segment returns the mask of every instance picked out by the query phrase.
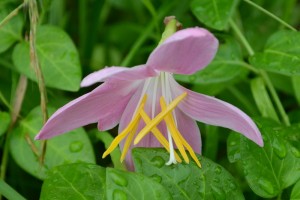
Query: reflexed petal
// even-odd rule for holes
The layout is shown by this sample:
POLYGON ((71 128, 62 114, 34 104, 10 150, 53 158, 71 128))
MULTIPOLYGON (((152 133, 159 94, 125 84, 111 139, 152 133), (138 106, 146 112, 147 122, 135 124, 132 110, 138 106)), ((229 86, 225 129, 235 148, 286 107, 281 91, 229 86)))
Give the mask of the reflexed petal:
POLYGON ((134 83, 126 81, 121 81, 117 82, 106 82, 92 91, 72 101, 61 108, 54 113, 50 118, 36 137, 36 139, 47 139, 54 136, 64 133, 71 130, 88 124, 97 122, 99 119, 110 118, 115 119, 111 121, 107 120, 104 122, 108 124, 103 124, 103 127, 111 127, 116 124, 115 121, 121 117, 120 113, 125 109, 125 106, 138 86, 139 82, 134 83))
POLYGON ((225 127, 241 133, 251 140, 258 144, 258 145, 263 146, 263 141, 260 132, 255 124, 249 116, 236 107, 230 104, 220 100, 213 97, 208 96, 193 92, 179 85, 174 79, 169 79, 171 80, 172 90, 174 96, 180 95, 184 91, 188 93, 186 99, 177 106, 186 114, 192 118, 198 121, 213 125, 225 127))
POLYGON ((132 80, 144 79, 148 77, 156 76, 157 72, 150 68, 145 66, 146 65, 142 65, 131 68, 123 67, 107 67, 105 68, 90 74, 83 79, 80 86, 84 87, 89 86, 98 82, 102 82, 110 78, 121 80, 128 80, 128 81, 132 80))
POLYGON ((182 135, 190 145, 196 153, 200 154, 201 152, 202 145, 201 141, 201 137, 199 128, 195 120, 194 120, 188 116, 178 109, 175 109, 175 113, 177 121, 178 129, 182 135))
POLYGON ((178 31, 171 36, 162 44, 155 49, 148 58, 147 65, 157 70, 162 71, 179 74, 191 74, 203 68, 209 64, 215 55, 218 47, 218 40, 209 32, 205 29, 199 28, 190 28, 178 31))

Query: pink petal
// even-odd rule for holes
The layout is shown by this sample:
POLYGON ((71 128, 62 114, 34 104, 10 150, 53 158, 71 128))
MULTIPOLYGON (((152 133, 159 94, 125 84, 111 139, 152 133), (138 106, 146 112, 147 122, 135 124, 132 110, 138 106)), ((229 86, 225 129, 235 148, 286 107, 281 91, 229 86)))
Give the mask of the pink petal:
POLYGON ((47 139, 74 129, 88 124, 97 122, 100 118, 100 122, 104 123, 102 126, 107 128, 116 125, 116 121, 120 119, 122 111, 125 109, 125 106, 138 86, 138 82, 134 83, 126 81, 121 81, 117 82, 115 81, 113 82, 106 82, 92 91, 70 102, 55 112, 47 122, 42 129, 35 139, 47 139), (108 120, 102 120, 106 118, 112 118, 112 121, 108 120))
POLYGON ((201 154, 201 148, 202 148, 200 131, 198 126, 195 120, 194 120, 185 114, 179 109, 175 109, 175 113, 177 121, 178 129, 182 135, 187 141, 196 153, 201 154))
POLYGON ((116 66, 111 67, 107 67, 98 71, 92 73, 87 76, 82 80, 81 85, 83 87, 89 86, 93 84, 98 82, 102 82, 110 78, 121 80, 127 80, 131 81, 140 79, 144 79, 148 77, 156 76, 157 72, 150 68, 144 65, 140 65, 132 68, 122 67, 114 67, 116 66))
POLYGON ((192 118, 198 121, 213 125, 225 127, 241 133, 251 140, 258 144, 258 145, 263 146, 263 141, 260 132, 255 124, 249 116, 236 107, 230 104, 215 98, 194 92, 187 89, 179 85, 174 79, 170 79, 172 87, 173 95, 177 96, 183 93, 183 92, 187 92, 188 94, 185 100, 177 106, 186 114, 192 118))
POLYGON ((177 32, 171 36, 162 44, 155 49, 151 54, 146 64, 156 70, 179 74, 192 74, 197 71, 203 68, 209 64, 215 55, 218 47, 218 41, 210 32, 205 29, 196 27, 197 28, 190 28, 181 30, 177 32))

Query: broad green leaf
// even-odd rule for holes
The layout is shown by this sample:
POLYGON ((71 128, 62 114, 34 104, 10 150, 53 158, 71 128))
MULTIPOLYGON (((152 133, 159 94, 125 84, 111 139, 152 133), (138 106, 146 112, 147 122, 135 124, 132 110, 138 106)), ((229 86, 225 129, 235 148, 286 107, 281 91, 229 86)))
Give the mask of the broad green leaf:
MULTIPOLYGON (((261 118, 256 120, 262 134, 264 141, 264 148, 260 147, 256 144, 239 134, 240 140, 239 150, 240 152, 243 170, 247 181, 251 189, 260 196, 266 198, 271 198, 280 194, 282 190, 294 184, 300 177, 300 173, 299 169, 300 163, 300 152, 288 142, 288 140, 283 137, 284 128, 275 122, 271 120, 261 118)), ((232 146, 228 145, 229 151, 232 151, 232 146)))
POLYGON ((110 168, 106 168, 106 186, 107 192, 106 190, 107 199, 110 200, 121 199, 119 200, 126 199, 132 199, 141 200, 139 199, 149 200, 172 199, 169 193, 162 185, 151 179, 141 174, 123 171, 110 168))
POLYGON ((224 42, 220 45, 217 53, 213 61, 204 69, 199 71, 192 75, 175 75, 176 79, 183 82, 195 84, 208 84, 223 83, 237 78, 246 73, 245 65, 248 65, 244 62, 243 62, 241 50, 238 44, 234 39, 228 37, 224 37, 224 42))
POLYGON ((1 112, 0 110, 0 136, 4 134, 8 128, 11 120, 10 115, 6 112, 1 112))
POLYGON ((251 88, 253 96, 257 106, 261 113, 263 117, 270 118, 278 122, 279 122, 279 119, 275 110, 272 102, 268 93, 264 82, 262 78, 256 78, 252 80, 251 81, 251 88))
POLYGON ((293 76, 292 78, 292 82, 294 93, 295 96, 299 105, 300 105, 300 76, 293 76))
MULTIPOLYGON (((62 29, 52 26, 40 26, 37 30, 36 47, 40 64, 44 77, 46 85, 47 86, 64 90, 71 91, 78 91, 81 78, 81 70, 78 53, 75 46, 70 38, 62 29)), ((28 42, 22 42, 16 46, 13 52, 13 61, 15 66, 18 71, 36 82, 36 76, 30 64, 30 53, 29 46, 28 42)))
POLYGON ((300 33, 292 31, 285 30, 281 30, 272 35, 268 40, 263 53, 257 53, 250 58, 250 63, 257 68, 258 68, 273 72, 288 75, 290 76, 295 75, 300 75, 300 47, 299 49, 300 43, 300 33))
POLYGON ((223 30, 228 27, 228 23, 237 5, 238 0, 193 0, 190 6, 193 13, 197 18, 200 21, 207 26, 218 30, 223 30))
POLYGON ((198 156, 202 165, 201 170, 192 160, 189 164, 183 163, 169 166, 165 164, 169 158, 169 154, 164 149, 136 148, 133 151, 133 159, 136 171, 141 173, 160 183, 168 189, 174 199, 181 199, 179 200, 188 199, 244 199, 241 191, 232 176, 222 167, 206 158, 198 156))
POLYGON ((293 200, 299 200, 300 198, 300 179, 295 185, 292 190, 291 196, 290 199, 293 200))
MULTIPOLYGON (((33 153, 32 149, 27 141, 30 138, 37 150, 41 153, 41 141, 35 141, 34 138, 38 133, 42 127, 42 116, 41 111, 39 107, 37 107, 28 114, 25 119, 21 120, 20 125, 11 133, 10 142, 10 151, 14 159, 19 166, 32 175, 40 179, 44 179, 48 170, 56 166, 63 164, 80 162, 95 163, 95 158, 92 146, 88 137, 85 131, 81 128, 74 130, 59 136, 57 136, 47 141, 47 148, 45 158, 45 164, 42 168, 40 165, 37 156, 33 153)), ((51 113, 55 109, 49 109, 51 113)))
MULTIPOLYGON (((22 18, 20 15, 16 15, 0 28, 0 53, 4 52, 6 50, 17 41, 19 41, 23 38, 21 37, 23 22, 22 18)), ((0 23, 12 10, 13 12, 13 9, 9 9, 4 7, 0 9, 0 23)))
POLYGON ((100 200, 105 199, 106 177, 106 173, 105 168, 92 164, 71 164, 59 166, 51 170, 43 184, 40 199, 43 200, 50 200, 69 199, 78 200, 76 199, 100 200))

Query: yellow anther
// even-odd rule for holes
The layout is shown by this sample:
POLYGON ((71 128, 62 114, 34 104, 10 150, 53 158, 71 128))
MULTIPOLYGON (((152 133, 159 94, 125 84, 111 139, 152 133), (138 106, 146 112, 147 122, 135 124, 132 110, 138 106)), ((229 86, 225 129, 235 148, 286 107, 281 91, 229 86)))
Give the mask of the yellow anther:
MULTIPOLYGON (((151 130, 153 134, 165 149, 169 152, 170 152, 169 144, 165 137, 163 135, 159 130, 157 127, 155 127, 151 130)), ((151 121, 150 117, 147 114, 144 110, 140 110, 142 111, 140 113, 142 118, 146 124, 149 124, 151 121)), ((175 157, 177 162, 181 163, 182 161, 181 159, 175 151, 175 157)))
POLYGON ((136 113, 135 114, 135 115, 131 121, 128 125, 113 141, 107 150, 103 153, 102 158, 104 158, 113 151, 122 140, 126 137, 128 133, 134 129, 134 127, 138 124, 141 117, 139 113, 140 113, 140 110, 142 110, 146 102, 147 97, 145 94, 136 113))
POLYGON ((134 144, 136 144, 150 131, 159 123, 166 117, 166 115, 172 111, 187 95, 186 91, 185 93, 184 93, 180 95, 176 98, 168 105, 166 109, 162 111, 150 122, 140 131, 134 141, 134 144))
MULTIPOLYGON (((193 159, 200 168, 201 168, 201 164, 198 159, 192 148, 180 133, 176 127, 175 124, 173 116, 170 114, 168 115, 169 119, 167 119, 167 116, 165 120, 169 120, 168 121, 168 122, 166 121, 167 125, 170 125, 170 129, 171 127, 175 127, 176 131, 175 131, 180 140, 182 145, 186 148, 193 159)), ((166 104, 163 99, 163 101, 161 101, 162 110, 166 108, 166 104)), ((183 156, 182 152, 176 142, 176 140, 173 135, 172 135, 175 142, 182 156, 184 157, 184 154, 183 156)))
POLYGON ((138 122, 132 130, 127 137, 123 148, 122 153, 120 160, 120 162, 123 162, 127 153, 131 143, 136 132, 138 128, 138 122))
MULTIPOLYGON (((171 113, 168 113, 166 117, 164 119, 166 123, 167 127, 168 127, 176 145, 184 159, 186 163, 189 163, 189 159, 186 153, 183 145, 181 140, 179 136, 180 134, 174 122, 174 120, 171 113)), ((167 106, 165 101, 163 97, 162 99, 161 97, 160 102, 162 110, 162 111, 166 110, 167 106)))

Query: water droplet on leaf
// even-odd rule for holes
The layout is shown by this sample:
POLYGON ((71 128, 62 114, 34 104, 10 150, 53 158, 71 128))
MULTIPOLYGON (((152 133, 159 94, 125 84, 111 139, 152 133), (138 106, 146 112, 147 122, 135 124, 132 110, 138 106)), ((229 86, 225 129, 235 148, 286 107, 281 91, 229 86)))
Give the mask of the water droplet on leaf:
POLYGON ((165 161, 162 157, 158 156, 155 156, 155 157, 151 159, 151 163, 155 166, 159 168, 160 168, 165 165, 165 161))
POLYGON ((124 186, 124 187, 128 185, 128 181, 126 180, 127 179, 118 174, 113 172, 111 172, 110 175, 112 179, 116 184, 120 186, 124 186))
POLYGON ((220 182, 220 179, 216 177, 213 179, 213 182, 218 183, 220 182))
POLYGON ((294 156, 298 158, 300 158, 300 152, 297 148, 293 147, 291 147, 291 151, 294 156))
POLYGON ((271 195, 274 193, 274 188, 271 182, 267 180, 263 179, 259 179, 258 183, 259 187, 267 193, 271 195))
POLYGON ((156 175, 151 176, 151 178, 155 181, 159 183, 161 183, 162 179, 162 177, 161 176, 154 174, 156 175))
POLYGON ((225 200, 226 198, 226 196, 221 188, 218 188, 214 186, 211 187, 211 188, 213 191, 213 196, 215 200, 225 200))
POLYGON ((127 197, 126 193, 121 190, 116 189, 115 191, 114 189, 113 195, 113 199, 116 200, 127 200, 127 197))
POLYGON ((286 148, 284 143, 277 138, 274 138, 273 142, 272 143, 273 148, 276 155, 281 159, 283 159, 286 155, 287 153, 286 148))
POLYGON ((70 144, 69 149, 70 151, 74 153, 77 152, 81 151, 83 147, 83 143, 80 141, 74 141, 70 144))
POLYGON ((220 174, 222 170, 223 169, 219 166, 216 166, 215 168, 215 172, 216 174, 220 174))

